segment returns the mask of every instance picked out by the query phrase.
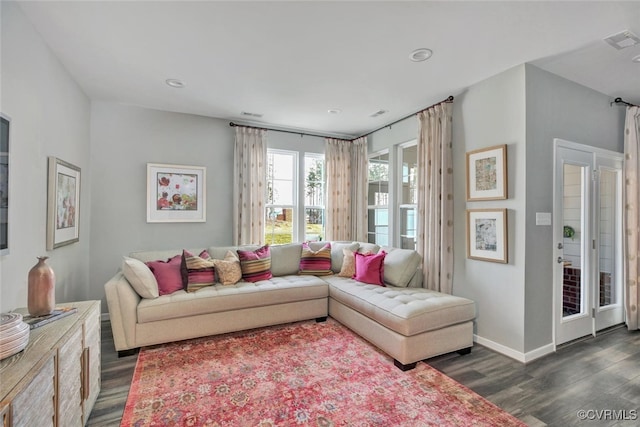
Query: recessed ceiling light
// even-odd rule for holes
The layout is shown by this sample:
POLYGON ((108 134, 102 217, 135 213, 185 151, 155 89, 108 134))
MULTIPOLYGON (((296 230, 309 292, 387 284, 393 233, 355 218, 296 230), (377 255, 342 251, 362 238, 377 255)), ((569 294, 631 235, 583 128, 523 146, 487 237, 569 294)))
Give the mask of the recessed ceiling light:
POLYGON ((433 52, 432 50, 425 48, 419 48, 410 53, 410 57, 411 61, 415 62, 419 62, 424 61, 428 59, 432 56, 433 52))
POLYGON ((181 80, 177 79, 167 79, 166 82, 167 85, 174 88, 183 88, 187 85, 181 80))
POLYGON ((636 63, 640 63, 640 55, 638 55, 634 57, 633 56, 632 61, 636 63))
POLYGON ((330 114, 339 114, 343 111, 340 109, 330 109, 326 111, 330 114))

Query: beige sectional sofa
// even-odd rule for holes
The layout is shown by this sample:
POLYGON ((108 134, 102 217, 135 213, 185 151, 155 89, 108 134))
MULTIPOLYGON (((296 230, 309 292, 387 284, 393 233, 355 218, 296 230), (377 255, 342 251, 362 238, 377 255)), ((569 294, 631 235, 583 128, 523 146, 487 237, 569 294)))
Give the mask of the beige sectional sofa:
MULTIPOLYGON (((330 315, 393 357, 397 366, 402 369, 411 369, 419 360, 454 351, 464 354, 471 349, 476 305, 470 300, 422 288, 421 258, 415 251, 385 247, 384 274, 385 287, 362 283, 348 277, 299 275, 302 244, 270 246, 272 278, 254 283, 241 281, 233 285, 214 284, 192 292, 181 291, 153 298, 143 298, 120 271, 104 285, 116 350, 122 352, 150 345, 310 319, 324 320, 330 315)), ((345 248, 360 252, 376 253, 382 248, 369 243, 347 242, 331 242, 331 269, 335 274, 341 271, 345 248)), ((145 262, 173 257, 183 250, 134 252, 129 257, 145 262)), ((258 246, 205 248, 213 259, 223 259, 228 250, 254 249, 258 246)), ((317 250, 326 243, 310 243, 312 249, 317 250)), ((198 254, 203 248, 190 251, 198 254)))

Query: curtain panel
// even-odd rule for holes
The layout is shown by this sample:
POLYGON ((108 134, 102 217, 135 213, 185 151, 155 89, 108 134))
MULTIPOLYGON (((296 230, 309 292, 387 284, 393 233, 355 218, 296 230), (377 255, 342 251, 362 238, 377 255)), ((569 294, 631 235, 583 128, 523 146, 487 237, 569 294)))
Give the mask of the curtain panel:
POLYGON ((367 200, 368 168, 367 141, 365 136, 352 141, 326 138, 325 161, 326 165, 327 193, 326 240, 349 240, 366 241, 367 235, 367 200))
POLYGON ((423 258, 424 287, 451 295, 453 275, 453 173, 452 150, 452 102, 443 102, 417 114, 419 124, 418 147, 418 201, 417 250, 423 258))
POLYGON ((640 213, 639 209, 640 195, 639 179, 640 169, 640 107, 627 107, 624 136, 624 148, 625 158, 624 162, 625 178, 624 200, 625 212, 624 216, 626 235, 624 255, 624 279, 626 295, 626 309, 627 325, 629 330, 638 330, 640 322, 638 308, 640 302, 638 292, 639 273, 640 261, 638 254, 640 247, 640 213))
POLYGON ((233 220, 233 245, 258 244, 263 244, 266 195, 266 189, 265 185, 266 175, 267 146, 266 130, 236 126, 234 162, 233 220))

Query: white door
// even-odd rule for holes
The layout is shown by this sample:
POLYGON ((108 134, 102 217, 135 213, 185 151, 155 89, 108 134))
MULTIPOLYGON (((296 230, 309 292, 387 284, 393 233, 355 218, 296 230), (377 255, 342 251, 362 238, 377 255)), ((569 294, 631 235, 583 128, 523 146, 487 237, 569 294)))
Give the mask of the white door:
POLYGON ((556 139, 555 147, 554 204, 554 234, 555 242, 554 301, 555 341, 556 345, 588 335, 595 335, 598 330, 623 322, 623 308, 621 274, 622 214, 621 209, 622 159, 621 154, 556 139))

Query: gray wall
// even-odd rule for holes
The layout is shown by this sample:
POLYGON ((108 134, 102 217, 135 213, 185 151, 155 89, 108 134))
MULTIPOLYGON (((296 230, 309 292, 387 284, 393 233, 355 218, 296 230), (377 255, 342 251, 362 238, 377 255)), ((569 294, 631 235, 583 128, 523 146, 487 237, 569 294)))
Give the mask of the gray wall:
POLYGON ((526 65, 527 131, 526 162, 527 177, 526 190, 526 247, 527 261, 525 271, 526 288, 525 293, 525 352, 552 342, 553 253, 555 243, 552 238, 552 227, 535 225, 535 212, 553 212, 553 138, 559 138, 578 143, 619 152, 623 151, 624 108, 617 106, 610 107, 611 98, 605 95, 530 65, 526 65))
POLYGON ((521 65, 472 86, 454 100, 453 134, 454 160, 454 294, 473 299, 476 303, 477 313, 475 334, 486 344, 520 353, 524 350, 525 229, 524 216, 526 199, 525 186, 526 177, 525 172, 526 128, 525 117, 525 66, 521 65), (507 144, 508 172, 508 200, 471 202, 466 202, 466 152, 499 144, 507 144), (508 264, 466 259, 466 209, 508 208, 508 264))
POLYGON ((216 245, 230 245, 232 241, 232 197, 234 132, 227 121, 199 116, 160 111, 105 102, 94 102, 91 111, 91 159, 93 167, 91 234, 91 298, 104 298, 103 284, 119 269, 123 255, 137 250, 195 248, 216 245), (206 223, 146 223, 146 163, 157 163, 202 166, 206 166, 206 223))
POLYGON ((16 4, 11 2, 1 2, 1 111, 11 117, 10 163, 9 254, 0 258, 0 311, 4 312, 27 304, 27 277, 29 269, 36 263, 36 256, 46 255, 50 257, 49 263, 56 273, 56 301, 86 300, 89 296, 89 254, 91 206, 91 172, 89 154, 90 101, 49 49, 16 4), (80 242, 46 252, 47 169, 47 156, 55 156, 81 168, 80 242))

